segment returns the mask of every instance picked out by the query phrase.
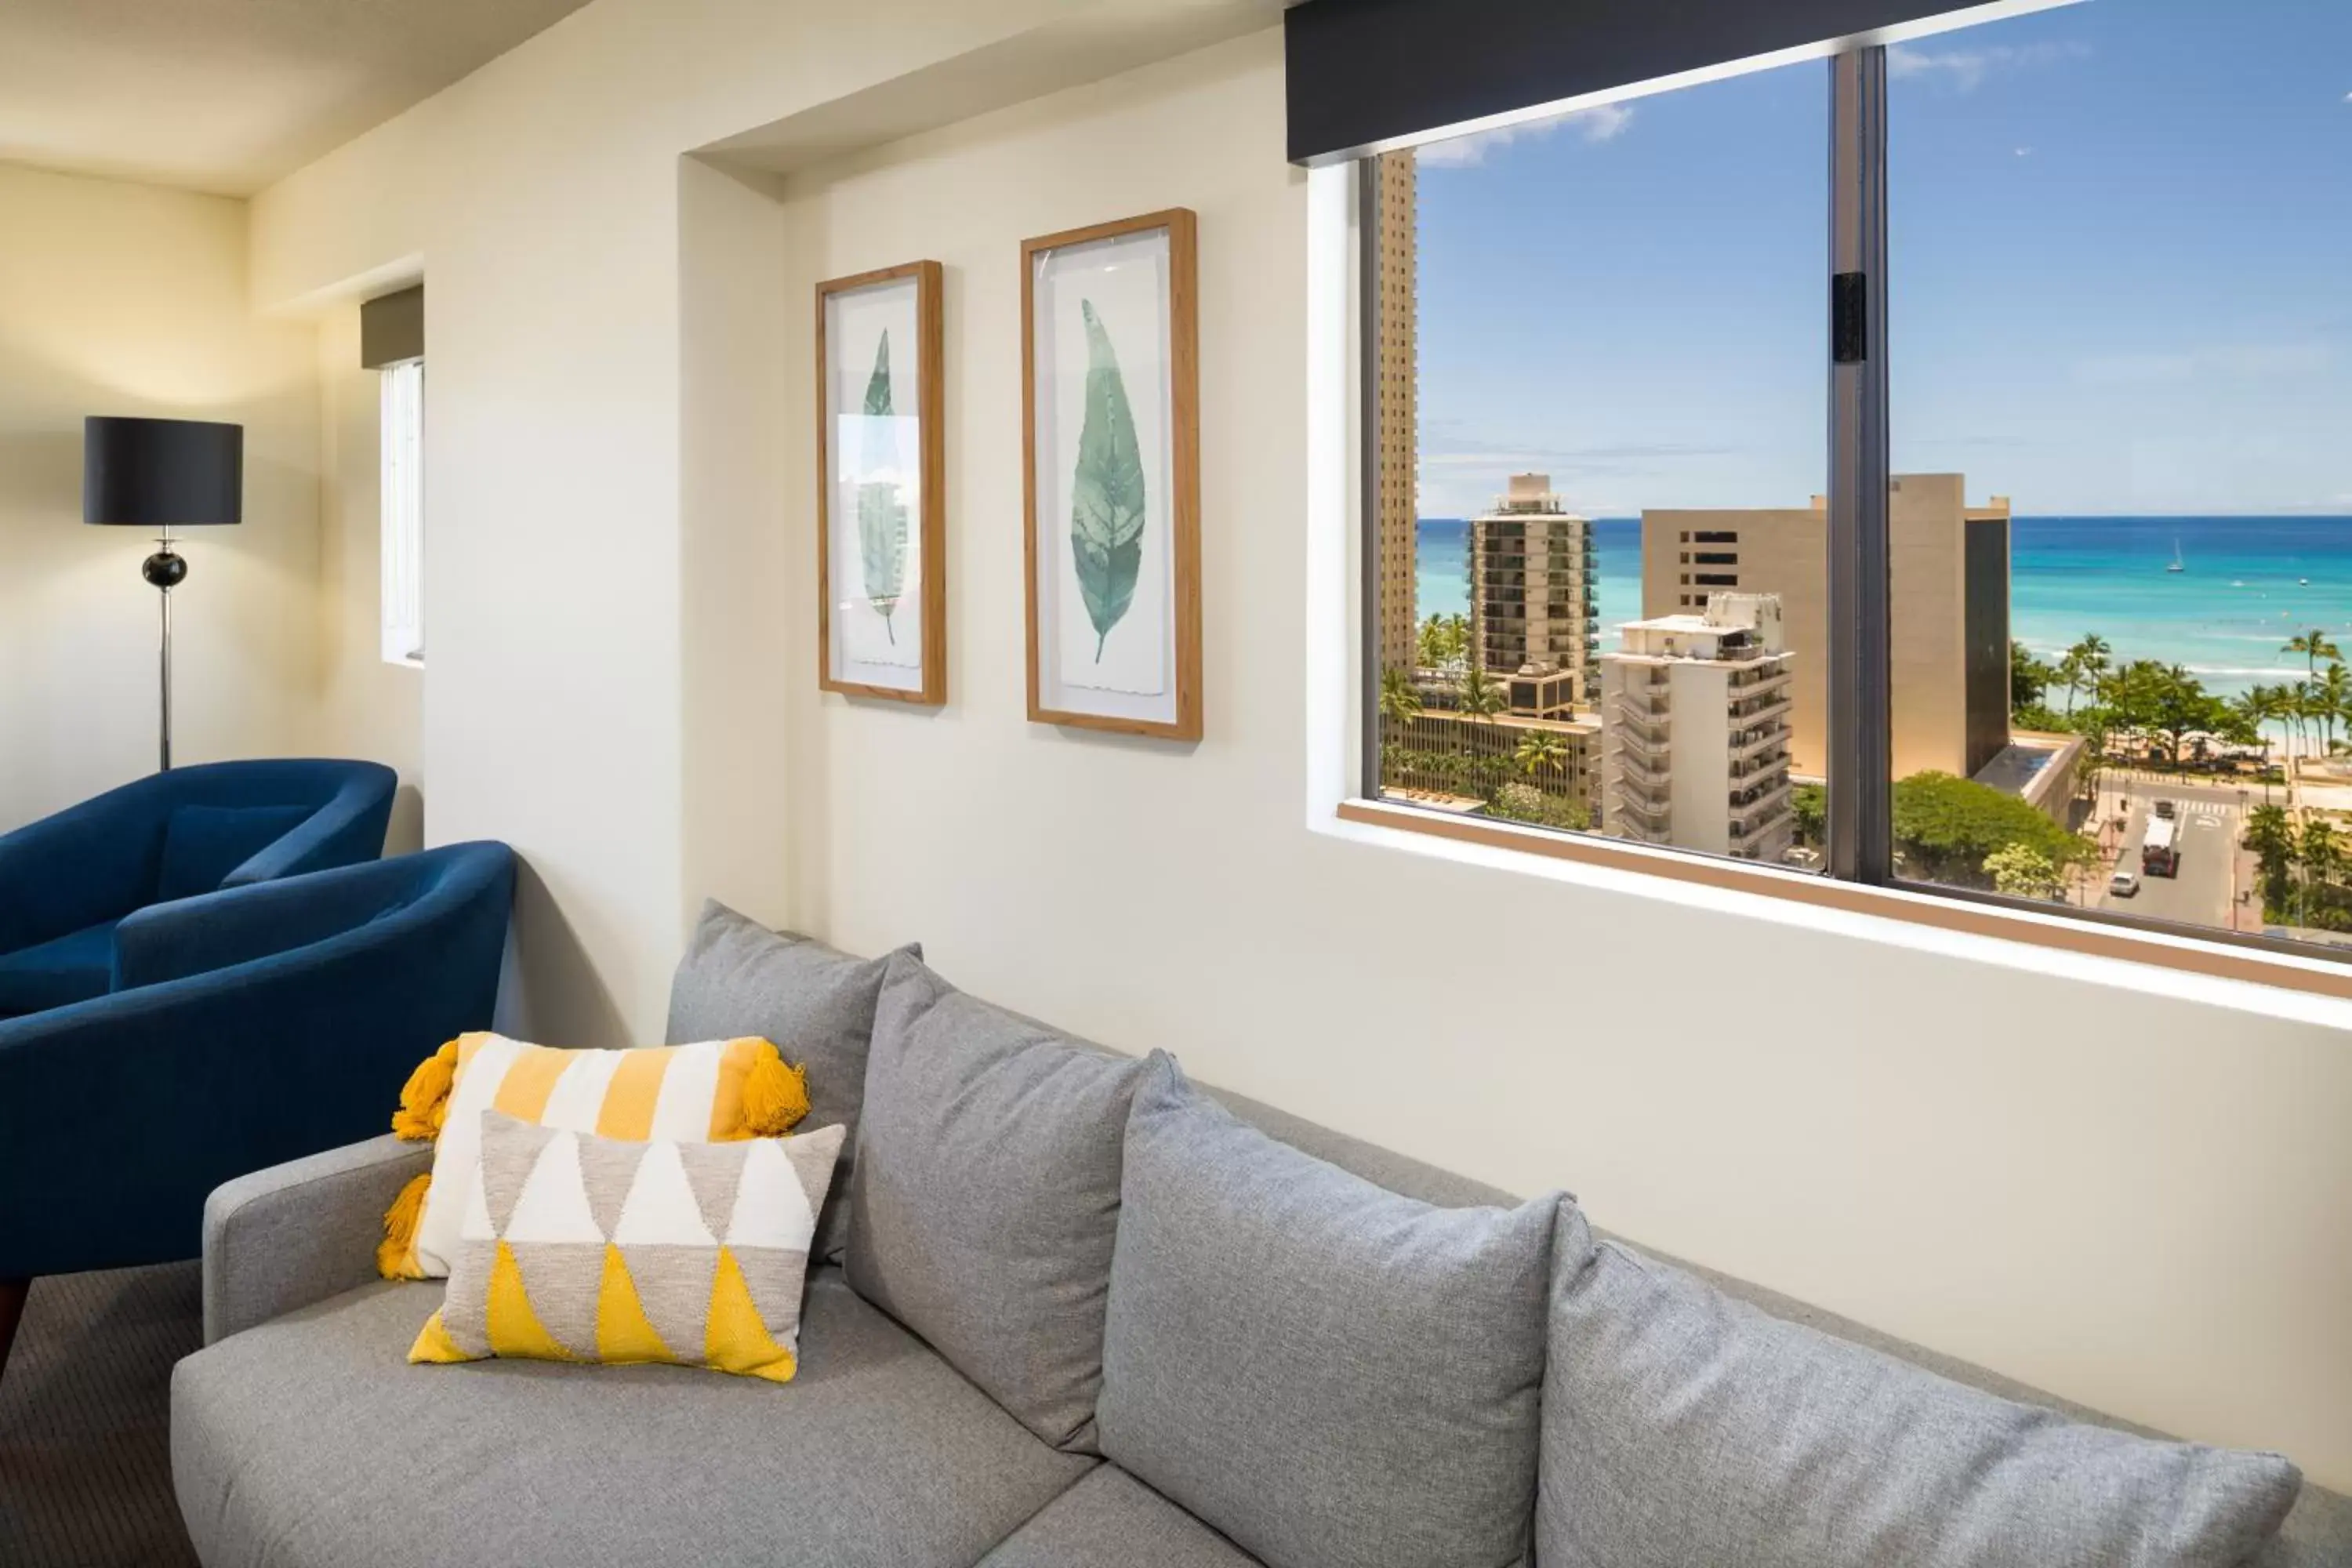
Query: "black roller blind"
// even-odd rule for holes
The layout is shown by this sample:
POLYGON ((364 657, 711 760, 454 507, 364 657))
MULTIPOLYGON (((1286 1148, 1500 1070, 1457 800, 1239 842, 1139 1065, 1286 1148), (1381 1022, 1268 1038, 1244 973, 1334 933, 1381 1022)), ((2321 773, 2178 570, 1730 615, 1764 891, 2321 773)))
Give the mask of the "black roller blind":
POLYGON ((362 307, 362 361, 363 368, 373 369, 425 356, 424 287, 420 284, 365 301, 362 307))
POLYGON ((1976 8, 1944 0, 1306 0, 1285 12, 1289 158, 1299 164, 1328 162, 1464 122, 1976 8))

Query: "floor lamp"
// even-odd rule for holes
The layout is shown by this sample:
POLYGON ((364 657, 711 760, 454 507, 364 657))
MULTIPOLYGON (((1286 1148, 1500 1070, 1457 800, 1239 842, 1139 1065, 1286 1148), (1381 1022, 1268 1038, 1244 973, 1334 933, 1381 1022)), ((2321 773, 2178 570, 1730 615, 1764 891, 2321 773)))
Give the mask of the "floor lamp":
POLYGON ((241 522, 243 426, 212 422, 133 417, 89 416, 85 424, 84 523, 154 530, 160 548, 142 563, 142 576, 160 592, 160 768, 172 767, 172 590, 185 579, 188 563, 171 547, 173 528, 235 524, 241 522))

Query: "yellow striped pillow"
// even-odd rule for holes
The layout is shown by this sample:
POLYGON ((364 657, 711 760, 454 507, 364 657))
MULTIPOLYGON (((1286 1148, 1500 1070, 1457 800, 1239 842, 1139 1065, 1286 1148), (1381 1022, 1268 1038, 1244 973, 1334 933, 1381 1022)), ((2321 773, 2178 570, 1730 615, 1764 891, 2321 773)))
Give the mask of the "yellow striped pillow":
POLYGON ((438 1140, 432 1173, 408 1184, 387 1214, 377 1264, 385 1279, 446 1278, 457 1249, 465 1198, 479 1171, 481 1115, 490 1110, 531 1124, 619 1140, 715 1142, 783 1134, 809 1112, 803 1069, 785 1064, 773 1043, 756 1037, 620 1050, 572 1050, 523 1043, 492 1033, 475 1033, 447 1043, 412 1074, 392 1129, 404 1140, 438 1140))

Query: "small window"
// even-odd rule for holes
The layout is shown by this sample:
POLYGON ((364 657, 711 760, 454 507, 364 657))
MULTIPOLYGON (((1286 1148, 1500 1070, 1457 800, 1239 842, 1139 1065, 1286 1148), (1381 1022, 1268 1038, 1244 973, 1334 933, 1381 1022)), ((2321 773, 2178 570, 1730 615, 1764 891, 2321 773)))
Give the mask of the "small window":
POLYGON ((423 602, 423 434, 424 361, 415 359, 387 365, 381 373, 380 395, 381 437, 381 649, 386 662, 421 665, 424 658, 423 602))

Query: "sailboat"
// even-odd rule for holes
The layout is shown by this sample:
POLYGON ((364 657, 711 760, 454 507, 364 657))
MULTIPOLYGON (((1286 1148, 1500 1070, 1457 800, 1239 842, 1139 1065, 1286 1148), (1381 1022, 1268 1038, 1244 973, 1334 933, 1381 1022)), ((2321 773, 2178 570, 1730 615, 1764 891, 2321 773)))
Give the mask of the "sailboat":
POLYGON ((2185 571, 2185 564, 2182 558, 2179 539, 2176 537, 2175 559, 2167 568, 2168 573, 2178 574, 2185 571))

